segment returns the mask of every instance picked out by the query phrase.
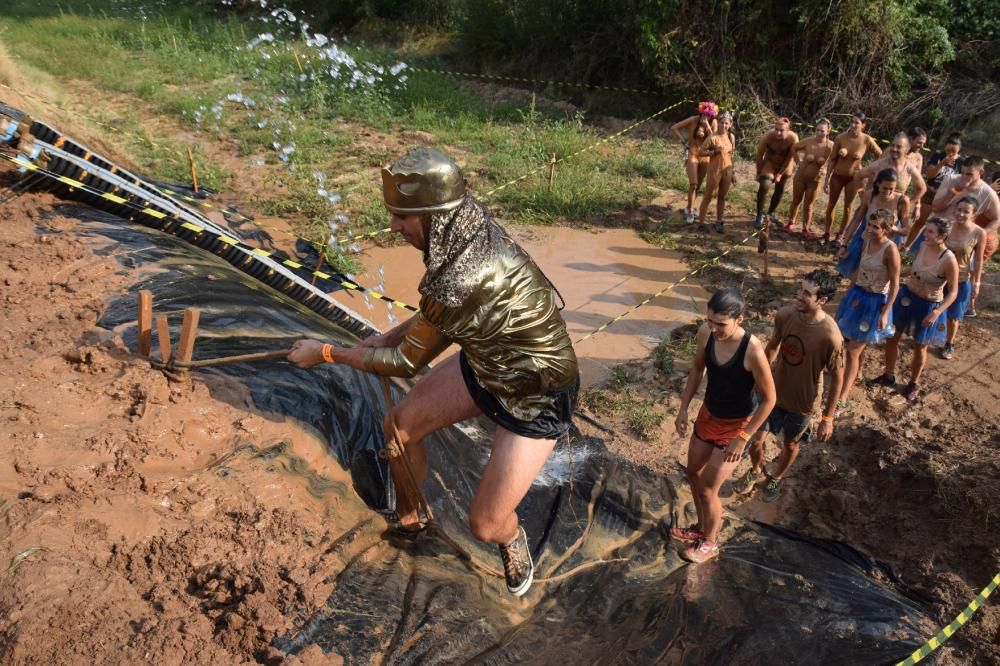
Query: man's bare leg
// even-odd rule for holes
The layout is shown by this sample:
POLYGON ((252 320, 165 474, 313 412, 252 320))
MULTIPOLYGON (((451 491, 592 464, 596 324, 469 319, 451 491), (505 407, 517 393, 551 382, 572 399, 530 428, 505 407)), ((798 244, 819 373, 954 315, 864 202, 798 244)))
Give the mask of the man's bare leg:
MULTIPOLYGON (((430 370, 399 403, 392 412, 405 454, 418 484, 422 485, 427 473, 427 458, 423 438, 432 432, 458 422, 478 416, 481 412, 472 399, 463 379, 459 362, 459 354, 455 354, 430 370)), ((404 526, 416 525, 419 520, 416 506, 408 506, 403 493, 397 492, 397 511, 404 526)), ((387 415, 385 424, 387 433, 391 432, 387 415)))
POLYGON ((481 541, 504 545, 509 543, 518 535, 518 523, 516 509, 527 493, 558 441, 554 439, 534 439, 515 434, 498 425, 493 441, 491 454, 483 473, 469 512, 470 529, 474 537, 481 541))

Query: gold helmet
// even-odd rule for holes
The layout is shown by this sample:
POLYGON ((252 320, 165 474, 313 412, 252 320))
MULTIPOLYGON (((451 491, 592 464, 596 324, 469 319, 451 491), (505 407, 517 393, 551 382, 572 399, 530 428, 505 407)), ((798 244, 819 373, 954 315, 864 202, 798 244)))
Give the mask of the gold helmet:
POLYGON ((463 201, 466 189, 464 178, 458 166, 446 155, 436 150, 425 147, 419 147, 409 151, 390 166, 382 169, 383 193, 387 210, 400 215, 422 215, 449 211, 458 207, 463 201))

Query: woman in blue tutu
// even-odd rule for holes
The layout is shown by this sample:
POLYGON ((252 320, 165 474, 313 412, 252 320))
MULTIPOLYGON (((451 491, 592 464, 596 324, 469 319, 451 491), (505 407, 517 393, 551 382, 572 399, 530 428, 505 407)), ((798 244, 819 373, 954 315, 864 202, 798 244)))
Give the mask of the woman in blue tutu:
POLYGON ((839 253, 839 260, 836 269, 844 278, 851 278, 858 269, 865 237, 864 232, 867 225, 869 212, 882 208, 895 212, 901 228, 909 218, 909 200, 903 193, 897 191, 898 175, 895 169, 887 168, 879 171, 870 189, 863 193, 861 203, 854 217, 845 232, 844 236, 846 243, 839 253))
POLYGON ((879 207, 870 214, 865 234, 867 238, 863 247, 858 269, 852 281, 852 285, 840 302, 835 318, 846 341, 845 373, 838 402, 838 409, 847 408, 850 392, 860 371, 862 355, 867 344, 880 343, 895 334, 892 316, 892 307, 899 290, 900 268, 900 256, 896 246, 889 237, 896 225, 896 214, 890 210, 879 207))
POLYGON ((954 357, 954 342, 961 322, 964 318, 971 302, 978 296, 984 265, 984 254, 986 243, 986 232, 973 222, 980 202, 974 197, 966 195, 960 198, 956 203, 954 214, 954 223, 945 243, 947 248, 954 253, 958 266, 958 282, 956 298, 947 310, 947 338, 941 353, 943 359, 948 360, 954 357))
POLYGON ((910 382, 902 392, 908 402, 913 403, 919 398, 919 381, 926 359, 928 345, 943 345, 945 338, 947 308, 955 301, 958 282, 958 264, 953 252, 944 245, 952 224, 943 218, 933 217, 927 221, 924 231, 925 238, 911 268, 906 284, 901 288, 893 306, 892 315, 896 333, 885 341, 885 372, 871 383, 892 388, 896 386, 895 371, 900 337, 905 333, 913 337, 914 345, 910 382))

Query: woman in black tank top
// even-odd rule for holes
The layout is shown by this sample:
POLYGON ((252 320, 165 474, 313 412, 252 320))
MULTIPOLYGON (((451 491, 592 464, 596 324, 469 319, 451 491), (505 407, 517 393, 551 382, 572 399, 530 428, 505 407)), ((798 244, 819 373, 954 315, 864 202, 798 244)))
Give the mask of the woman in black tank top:
POLYGON ((745 357, 747 348, 752 337, 749 332, 744 331, 743 337, 735 354, 725 364, 719 364, 716 359, 715 350, 715 335, 709 335, 705 349, 705 362, 707 373, 707 384, 704 404, 710 414, 720 419, 743 419, 750 416, 756 408, 756 394, 754 390, 755 383, 753 373, 745 369, 745 357))
POLYGON ((698 564, 718 555, 717 538, 722 519, 722 508, 718 493, 722 483, 736 468, 747 442, 768 416, 776 401, 774 382, 762 344, 741 327, 745 305, 738 291, 730 288, 717 291, 708 303, 708 322, 697 332, 698 351, 683 392, 675 427, 680 436, 688 435, 688 408, 706 373, 708 377, 704 402, 697 417, 689 445, 687 470, 699 522, 691 527, 676 526, 670 530, 673 538, 692 544, 682 551, 682 557, 698 564))

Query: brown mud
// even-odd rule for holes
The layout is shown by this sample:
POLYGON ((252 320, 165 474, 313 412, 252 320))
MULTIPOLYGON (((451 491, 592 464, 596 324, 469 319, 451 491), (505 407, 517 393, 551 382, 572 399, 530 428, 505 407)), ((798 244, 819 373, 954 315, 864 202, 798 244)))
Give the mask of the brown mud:
MULTIPOLYGON (((324 604, 332 587, 328 574, 339 571, 358 545, 337 542, 354 530, 360 543, 376 539, 383 525, 357 498, 343 469, 329 456, 324 444, 290 423, 277 423, 212 398, 200 380, 173 382, 130 353, 117 334, 94 326, 108 299, 135 280, 112 256, 96 256, 93 244, 72 234, 78 222, 53 212, 53 199, 31 195, 0 207, 3 338, 0 345, 0 555, 4 558, 0 591, 0 652, 9 664, 163 663, 182 664, 281 662, 269 642, 324 604), (310 474, 289 474, 288 469, 308 469, 310 474)), ((336 657, 310 651, 282 663, 334 663, 336 657)))
MULTIPOLYGON (((579 358, 583 385, 588 386, 604 379, 612 367, 633 359, 647 357, 656 344, 676 328, 694 322, 700 314, 706 297, 702 288, 695 282, 683 284, 654 299, 595 336, 577 342, 670 284, 681 279, 690 270, 676 254, 650 245, 631 229, 578 229, 567 227, 511 227, 510 231, 557 288, 566 303, 562 313, 579 358)), ((361 281, 373 285, 378 278, 378 267, 385 267, 385 291, 394 297, 415 305, 419 303, 418 286, 423 270, 419 252, 410 246, 370 247, 361 257, 366 270, 361 281)), ((372 311, 359 309, 356 298, 348 304, 381 327, 389 326, 384 303, 374 302, 372 311)), ((401 318, 408 314, 396 308, 393 313, 401 318)))

